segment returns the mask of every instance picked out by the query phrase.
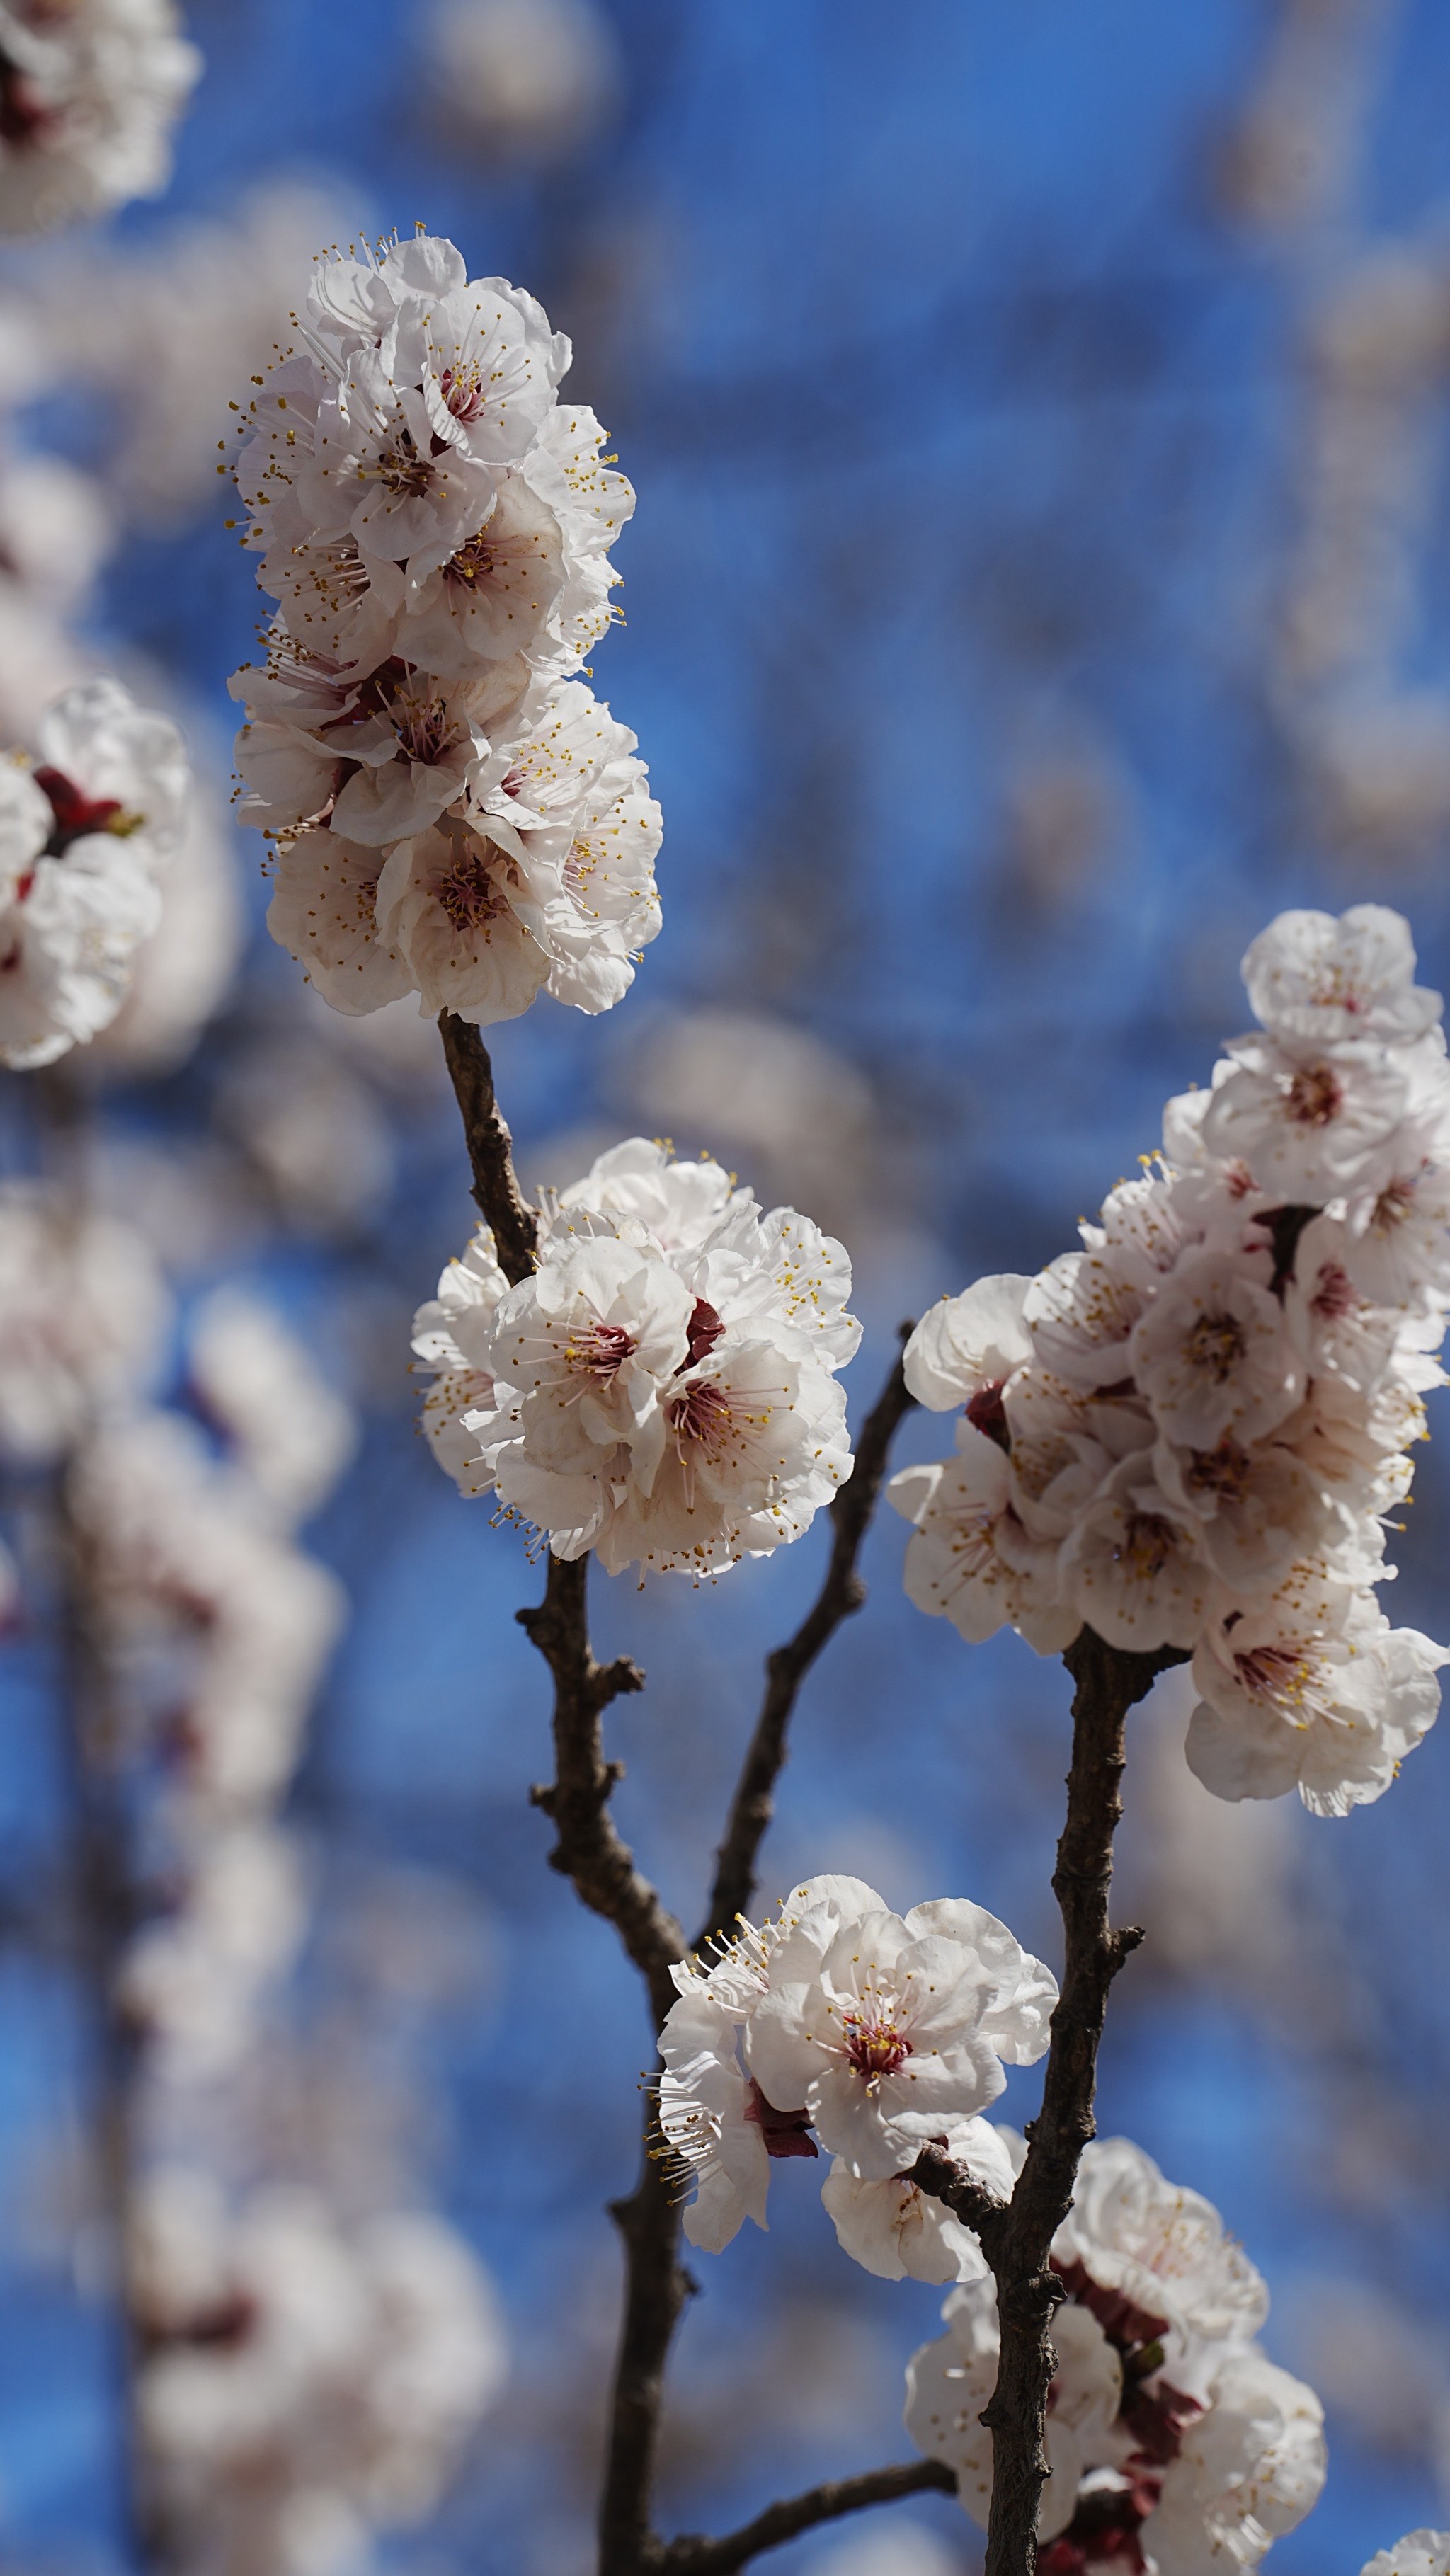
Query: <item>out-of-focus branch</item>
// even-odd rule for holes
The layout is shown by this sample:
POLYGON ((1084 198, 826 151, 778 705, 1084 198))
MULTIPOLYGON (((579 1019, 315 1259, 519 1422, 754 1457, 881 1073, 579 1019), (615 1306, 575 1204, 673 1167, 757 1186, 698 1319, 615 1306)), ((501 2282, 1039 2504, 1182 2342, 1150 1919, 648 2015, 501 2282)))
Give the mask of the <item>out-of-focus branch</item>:
POLYGON ((601 1712, 615 1697, 642 1689, 644 1676, 631 1660, 621 1657, 604 1667, 594 1658, 587 1631, 587 1557, 569 1563, 550 1557, 544 1603, 515 1614, 554 1674, 555 1781, 531 1790, 531 1802, 549 1816, 558 1834, 549 1864, 571 1880, 583 1903, 615 1925, 626 1951, 646 1980, 657 2028, 676 1996, 668 1971, 685 1956, 684 1931, 640 1872, 609 1813, 609 1801, 623 1768, 603 1755, 601 1712))
POLYGON ((512 1285, 518 1283, 534 1269, 537 1249, 537 1218, 522 1196, 513 1167, 511 1132, 498 1108, 490 1059, 477 1027, 446 1010, 438 1016, 444 1052, 462 1118, 473 1177, 473 1196, 493 1234, 498 1262, 512 1285))
POLYGON ((870 2506, 893 2502, 912 2494, 931 2491, 955 2494, 956 2478, 940 2461, 917 2460, 822 2484, 793 2499, 775 2504, 734 2533, 712 2540, 687 2535, 667 2544, 655 2564, 664 2576, 728 2576, 755 2557, 807 2531, 870 2506))
POLYGON ((985 2576, 1034 2576, 1037 2518, 1044 2479, 1046 2407, 1054 2365, 1049 2328, 1063 2291, 1050 2266, 1051 2241, 1068 2213, 1083 2148, 1093 2136, 1096 2064, 1110 1984, 1143 1935, 1136 1929, 1113 1930, 1108 1921, 1114 1834, 1120 1815, 1126 1714, 1165 1669, 1188 1659, 1180 1648, 1138 1654, 1114 1649, 1085 1627, 1063 1657, 1076 1683, 1067 1811, 1053 1882, 1064 1925, 1064 1969, 1059 2002, 1053 2014, 1041 2112, 1029 2128, 1027 2157, 1006 2211, 971 2187, 931 2149, 919 2159, 912 2178, 951 2204, 977 2230, 997 2284, 1002 2346, 996 2387, 982 2420, 993 2435, 995 2468, 985 2576))
MULTIPOLYGON (((787 1757, 787 1732, 802 1680, 840 1624, 863 1605, 867 1593, 856 1564, 880 1491, 891 1437, 914 1401, 906 1389, 900 1352, 885 1386, 860 1432, 852 1475, 830 1506, 833 1534, 829 1565, 817 1599, 796 1634, 768 1657, 765 1694, 733 1798, 725 1837, 719 1848, 709 1912, 695 1944, 698 1950, 715 1933, 727 1931, 753 1900, 758 1849, 773 1816, 775 1784, 787 1757)), ((903 1346, 913 1326, 899 1328, 903 1346)))

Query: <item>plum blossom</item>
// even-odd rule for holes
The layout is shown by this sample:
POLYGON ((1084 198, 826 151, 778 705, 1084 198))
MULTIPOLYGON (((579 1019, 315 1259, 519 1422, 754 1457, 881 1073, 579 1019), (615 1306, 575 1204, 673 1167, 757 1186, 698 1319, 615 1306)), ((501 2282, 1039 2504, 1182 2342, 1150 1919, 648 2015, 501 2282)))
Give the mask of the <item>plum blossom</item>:
POLYGON ((1251 947, 1243 971, 1264 1031, 1233 1042, 1207 1087, 1166 1104, 1162 1152, 1111 1192, 1081 1242, 1033 1279, 991 1278, 933 1308, 907 1343, 907 1385, 933 1410, 960 1408, 953 1456, 901 1470, 887 1491, 914 1528, 904 1571, 908 1596, 976 1642, 1011 1624, 1041 1653, 1060 1651, 1084 1624, 1119 1649, 1191 1658, 1202 1700, 1187 1737, 1190 1764, 1215 1794, 1234 1799, 1297 1792, 1325 1816, 1378 1797, 1437 1715, 1440 1649, 1414 1630, 1393 1628, 1378 1606, 1385 1519, 1405 1503, 1450 1304, 1450 1079, 1437 996, 1416 985, 1409 927, 1384 907, 1357 906, 1343 916, 1285 913, 1251 947))
POLYGON ((158 929, 162 906, 156 870, 175 848, 185 817, 189 778, 180 736, 167 719, 138 710, 118 681, 101 679, 81 684, 57 701, 39 724, 35 765, 15 756, 0 765, 0 1060, 18 1069, 46 1065, 104 1029, 116 1016, 128 989, 136 949, 158 929))
POLYGON ((481 1026, 518 1016, 542 993, 591 1014, 614 1007, 660 922, 653 872, 661 825, 632 736, 575 676, 612 621, 610 548, 635 502, 592 412, 556 402, 571 351, 531 296, 499 279, 470 280, 452 244, 422 236, 319 262, 291 346, 245 406, 235 472, 261 585, 278 603, 263 666, 238 671, 230 686, 246 712, 236 757, 246 787, 240 812, 276 842, 277 889, 268 922, 334 1008, 362 1014, 414 989, 425 1013, 451 1010, 481 1026))
MULTIPOLYGON (((1321 2408, 1310 2390, 1268 2361, 1254 2340, 1269 2305, 1262 2280, 1205 2199, 1168 2183, 1150 2159, 1126 2139, 1109 2139, 1086 2146, 1069 2215, 1053 2241, 1051 2261, 1065 2292, 1050 2329, 1058 2364, 1049 2395, 1046 2445, 1049 2470, 1038 2515, 1039 2567, 1049 2576, 1138 2568, 1153 2576, 1210 2576, 1216 2568, 1254 2569, 1272 2540, 1296 2526, 1316 2499, 1325 2474, 1321 2408)), ((908 2368, 906 2423, 919 2448, 953 2466, 964 2511, 985 2526, 992 2484, 992 2439, 979 2419, 995 2385, 999 2343, 994 2287, 988 2278, 966 2276, 943 2306, 947 2334, 919 2351, 908 2368)), ((1001 2131, 1005 2152, 1020 2162, 1022 2142, 1001 2131)))
POLYGON ((183 37, 172 0, 19 0, 5 0, 0 19, 0 228, 10 233, 45 229, 160 192, 171 173, 170 132, 203 68, 200 55, 183 37))
POLYGON ((829 1874, 800 1883, 761 1927, 741 1920, 734 1935, 672 1971, 679 1995, 662 2028, 658 2150, 679 2189, 693 2193, 683 2221, 691 2243, 719 2252, 748 2217, 764 2228, 771 2160, 834 2156, 821 2193, 843 2246, 870 2271, 940 2281, 973 2277, 983 2268, 974 2237, 908 2179, 924 2144, 944 2142, 991 2190, 1010 2197, 1013 2169, 1002 2139, 977 2113, 1003 2089, 1002 2063, 1034 2063, 1047 2046, 1047 2019, 1058 1991, 1048 1970, 1021 1950, 1004 1925, 967 1900, 937 1900, 898 1918, 863 1880, 829 1874))
POLYGON ((414 1352, 437 1375, 423 1417, 436 1453, 466 1492, 496 1491, 507 1510, 547 1534, 553 1554, 572 1559, 592 1548, 609 1572, 631 1565, 709 1576, 797 1537, 852 1469, 837 1371, 854 1353, 860 1329, 846 1310, 851 1270, 842 1248, 791 1209, 766 1213, 712 1163, 674 1163, 665 1148, 635 1139, 601 1158, 584 1180, 543 1205, 537 1270, 513 1289, 501 1278, 487 1227, 478 1228, 463 1264, 452 1264, 415 1325, 414 1352))

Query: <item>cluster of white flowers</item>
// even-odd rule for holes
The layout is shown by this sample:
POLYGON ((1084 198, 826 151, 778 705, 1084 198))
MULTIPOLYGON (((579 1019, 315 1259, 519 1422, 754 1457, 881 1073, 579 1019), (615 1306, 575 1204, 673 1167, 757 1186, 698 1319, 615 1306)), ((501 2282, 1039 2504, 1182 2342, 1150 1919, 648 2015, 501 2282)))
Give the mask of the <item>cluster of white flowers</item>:
POLYGON ((891 1499, 916 1526, 905 1573, 911 1599, 976 1641, 1009 1622, 1042 1654, 1063 1649, 1085 1622, 1115 1648, 1190 1652, 1199 1695, 1187 1755, 1200 1780, 1222 1798, 1273 1797, 1295 1787, 1314 1813, 1339 1814, 1379 1796, 1437 1716, 1443 1650, 1412 1629, 1393 1629, 1379 1607, 1386 1516, 1405 1499, 1450 1300, 1450 1085, 1438 996, 1416 986, 1409 928, 1396 913, 1367 904, 1344 914, 1284 913, 1251 946, 1243 970, 1260 1029, 1232 1043, 1211 1084, 1168 1102, 1161 1157, 1112 1192, 1082 1243, 1035 1278, 994 1277, 932 1309, 907 1346, 907 1384, 927 1407, 964 1407, 952 1458, 897 1475, 891 1499))
POLYGON ((0 1061, 18 1069, 47 1065, 104 1029, 115 1017, 126 995, 137 950, 157 929, 163 907, 156 871, 175 848, 185 820, 190 780, 181 738, 168 719, 139 710, 118 681, 99 678, 74 688, 49 710, 39 727, 36 763, 15 755, 0 764, 0 1061))
POLYGON ((160 192, 171 173, 170 134, 202 69, 201 56, 182 37, 174 0, 4 0, 0 8, 0 232, 38 231, 160 192))
POLYGON ((426 1013, 448 1009, 483 1025, 519 1015, 542 990, 591 1014, 613 1006, 632 982, 635 956, 660 927, 652 870, 661 827, 631 735, 574 675, 611 622, 609 545, 634 506, 631 485, 599 457, 605 435, 591 411, 556 402, 571 350, 532 298, 499 278, 472 282, 452 244, 422 236, 384 246, 377 258, 331 257, 317 264, 296 349, 276 365, 247 409, 236 473, 262 587, 279 602, 264 668, 245 667, 230 684, 249 717, 237 744, 245 815, 277 842, 271 929, 336 1009, 364 1014, 413 989, 426 1013))
POLYGON ((131 2308, 143 2346, 137 2409, 156 2501, 179 2565, 215 2576, 337 2576, 369 2562, 372 2530, 421 2518, 437 2499, 479 2417, 497 2394, 506 2366, 501 2326, 489 2280, 457 2233, 429 2214, 394 2211, 344 2233, 314 2194, 273 2187, 232 2208, 208 2178, 185 2167, 160 2167, 149 2176, 134 2217, 129 2252, 131 2308))
MULTIPOLYGON (((1302 2521, 1320 2491, 1325 2471, 1321 2408, 1312 2391, 1269 2361, 1254 2340, 1269 2307, 1265 2285, 1205 2199, 1167 2183, 1149 2157, 1125 2139, 1088 2144, 1068 2218, 1054 2240, 1051 2261, 1067 2292, 1050 2329, 1058 2363, 1049 2398, 1046 2481, 1038 2521, 1040 2576, 1075 2576, 1133 2568, 1143 2576, 1203 2576, 1255 2568, 1272 2541, 1302 2521)), ((979 2420, 995 2386, 1000 2342, 994 2290, 989 2280, 968 2274, 944 2304, 946 2335, 918 2351, 908 2369, 906 2424, 918 2447, 953 2467, 963 2509, 986 2526, 992 2485, 992 2439, 979 2420)), ((1022 2141, 1004 2130, 999 2137, 1014 2166, 1022 2161, 1022 2141)))
POLYGON ((1003 2065, 1034 2063, 1046 2049, 1056 1982, 998 1920, 967 1899, 928 1901, 899 1918, 872 1887, 852 1877, 822 1876, 801 1883, 763 1927, 746 1923, 706 1961, 694 1960, 672 1971, 679 1994, 661 2033, 660 2150, 681 2188, 694 2188, 683 2226, 693 2245, 719 2252, 748 2216, 763 2229, 771 2158, 831 2155, 822 2195, 843 2246, 872 2273, 940 2282, 986 2276, 977 2241, 947 2210, 904 2179, 926 2143, 940 2141, 990 2189, 1009 2196, 1014 2171, 997 2133, 980 2115, 1004 2089, 1003 2065))
POLYGON ((423 1419, 440 1461, 466 1494, 496 1491, 509 1513, 547 1533, 554 1555, 574 1559, 592 1548, 611 1573, 633 1564, 706 1576, 798 1537, 851 1471, 843 1393, 834 1374, 856 1351, 860 1327, 845 1310, 851 1268, 843 1247, 789 1208, 763 1213, 752 1195, 712 1161, 674 1162, 666 1147, 635 1138, 601 1155, 584 1178, 544 1204, 536 1272, 510 1289, 485 1225, 440 1280, 438 1297, 416 1316, 413 1350, 435 1374, 423 1419))

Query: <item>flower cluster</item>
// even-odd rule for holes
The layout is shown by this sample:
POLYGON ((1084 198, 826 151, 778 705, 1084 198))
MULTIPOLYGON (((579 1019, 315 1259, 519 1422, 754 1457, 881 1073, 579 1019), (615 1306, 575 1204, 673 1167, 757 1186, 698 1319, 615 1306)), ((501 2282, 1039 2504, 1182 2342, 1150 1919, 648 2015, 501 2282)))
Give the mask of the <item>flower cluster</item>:
POLYGON ((0 765, 0 1061, 20 1069, 49 1064, 111 1023, 126 997, 136 950, 157 929, 163 904, 156 873, 175 848, 184 823, 190 780, 180 736, 168 719, 139 710, 119 682, 100 678, 72 689, 50 709, 39 727, 37 763, 15 756, 0 765))
POLYGON ((174 2557, 185 2570, 270 2571, 270 2576, 326 2576, 367 2563, 370 2529, 415 2520, 431 2507, 504 2375, 504 2343, 489 2281, 454 2231, 423 2212, 395 2211, 345 2235, 311 2193, 271 2188, 232 2208, 203 2174, 166 2165, 149 2176, 129 2231, 130 2301, 143 2353, 136 2403, 151 2478, 174 2557))
POLYGON ((375 259, 333 257, 318 264, 295 351, 276 365, 247 409, 236 472, 263 589, 279 603, 264 668, 245 667, 230 684, 248 716, 237 746, 245 816, 275 838, 277 875, 269 926, 332 1006, 357 1015, 415 989, 426 1013, 448 1009, 482 1026, 519 1015, 542 990, 591 1014, 613 1006, 632 981, 635 955, 660 927, 652 870, 661 825, 632 736, 574 675, 611 622, 609 545, 634 506, 631 486, 599 456, 605 435, 591 411, 556 402, 571 350, 532 298, 499 278, 471 282, 452 244, 423 236, 386 245, 375 259))
POLYGON ((174 0, 3 0, 0 10, 0 230, 13 233, 44 229, 160 192, 171 173, 170 132, 202 70, 201 56, 182 36, 174 0))
POLYGON ((941 2282, 986 2276, 977 2242, 945 2209, 906 2179, 924 2144, 940 2141, 992 2191, 1010 2194, 1013 2170, 996 2132, 980 2115, 1004 2088, 1003 2063, 1033 2063, 1045 2051, 1056 1982, 996 1918, 968 1900, 937 1899, 897 1917, 873 1888, 854 1878, 822 1875, 798 1886, 764 1927, 746 1923, 706 1961, 694 1960, 672 1971, 679 1994, 660 2036, 659 2149, 680 2187, 694 2191, 683 2225, 692 2244, 719 2252, 748 2216, 763 2229, 771 2158, 832 2156, 822 2195, 844 2248, 874 2274, 941 2282))
POLYGON ((1222 1798, 1273 1797, 1295 1787, 1311 1811, 1335 1815, 1378 1797, 1436 1717, 1441 1649, 1380 1611, 1385 1516, 1405 1498, 1450 1299, 1450 1089, 1439 997, 1416 986, 1409 929, 1397 914, 1366 904, 1344 914, 1284 913, 1250 947, 1243 970, 1260 1029, 1232 1043, 1209 1088, 1168 1102, 1161 1157, 1112 1192, 1082 1242, 1035 1278, 992 1278, 931 1310, 907 1347, 907 1384, 928 1407, 964 1407, 952 1458, 896 1476, 891 1499, 916 1526, 905 1571, 910 1597, 975 1641, 1009 1622, 1041 1653, 1062 1649, 1085 1622, 1116 1648, 1191 1652, 1199 1697, 1187 1757, 1202 1782, 1222 1798))
POLYGON ((797 1537, 851 1471, 843 1393, 834 1374, 855 1353, 860 1327, 845 1310, 851 1268, 843 1247, 789 1208, 766 1212, 714 1162, 674 1162, 665 1147, 635 1138, 602 1155, 579 1183, 545 1201, 535 1273, 510 1289, 485 1225, 442 1276, 437 1300, 419 1310, 412 1348, 435 1375, 423 1419, 441 1462, 467 1494, 496 1491, 507 1510, 546 1533, 554 1555, 572 1559, 592 1548, 611 1573, 632 1564, 705 1576, 797 1537))
MULTIPOLYGON (((1069 2216, 1053 2241, 1051 2261, 1066 2293, 1050 2329, 1058 2366, 1050 2390, 1046 2446, 1049 2465, 1038 2521, 1040 2576, 1085 2576, 1085 2571, 1137 2569, 1141 2576, 1206 2576, 1210 2568, 1253 2569, 1273 2539, 1296 2526, 1314 2503, 1324 2479, 1322 2411, 1312 2391, 1267 2360, 1254 2339, 1268 2310, 1266 2286, 1205 2199, 1167 2183, 1150 2158, 1127 2140, 1088 2144, 1069 2216)), ((964 2510, 985 2526, 992 2484, 992 2439, 979 2420, 997 2379, 999 2335, 994 2288, 986 2279, 968 2277, 951 2293, 942 2312, 949 2332, 917 2353, 908 2369, 906 2424, 918 2447, 953 2467, 964 2510)), ((1007 2151, 1020 2166, 1022 2142, 1003 2131, 1007 2151)))

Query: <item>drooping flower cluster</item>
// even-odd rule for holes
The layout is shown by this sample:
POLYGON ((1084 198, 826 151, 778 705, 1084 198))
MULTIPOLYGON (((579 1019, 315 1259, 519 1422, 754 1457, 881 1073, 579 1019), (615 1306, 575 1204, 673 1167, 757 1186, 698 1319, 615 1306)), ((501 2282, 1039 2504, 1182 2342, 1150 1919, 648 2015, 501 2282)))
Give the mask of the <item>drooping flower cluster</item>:
POLYGON ((171 173, 170 133, 203 67, 199 53, 182 38, 174 0, 4 0, 0 8, 0 232, 38 231, 160 192, 171 173))
POLYGON ((834 1374, 855 1353, 860 1327, 845 1310, 851 1268, 843 1247, 789 1208, 762 1213, 752 1194, 712 1162, 674 1162, 665 1147, 635 1138, 602 1155, 583 1179, 545 1202, 536 1272, 511 1290, 483 1225, 415 1319, 414 1350, 435 1375, 423 1419, 440 1461, 466 1494, 496 1491, 509 1512, 547 1533, 553 1554, 569 1560, 592 1548, 611 1573, 632 1564, 705 1576, 798 1537, 851 1471, 843 1393, 834 1374))
POLYGON ((1049 1970, 1021 1949, 1005 1925, 968 1900, 937 1899, 897 1917, 873 1888, 853 1877, 821 1876, 799 1885, 765 1926, 746 1924, 707 1961, 691 1961, 673 1971, 679 1994, 661 2033, 660 2149, 681 2189, 694 2188, 683 2226, 693 2245, 719 2252, 748 2216, 763 2229, 771 2158, 832 2156, 821 2194, 845 2248, 872 2273, 940 2282, 986 2276, 977 2241, 948 2211, 905 2179, 925 2143, 940 2141, 990 2189, 1009 2195, 1013 2170, 997 2134, 980 2115, 1004 2089, 1003 2063, 1033 2063, 1044 2052, 1057 1989, 1049 1970))
POLYGON ((542 990, 591 1014, 612 1007, 632 981, 635 955, 660 927, 652 870, 661 827, 634 741, 575 675, 611 622, 609 546, 635 503, 629 483, 599 456, 605 435, 591 411, 556 402, 571 350, 532 298, 501 279, 471 280, 452 244, 423 236, 384 246, 377 258, 333 257, 319 263, 298 328, 301 347, 278 363, 247 410, 236 472, 263 589, 279 602, 264 668, 239 671, 230 685, 248 713, 236 756, 248 790, 240 810, 277 843, 270 927, 334 1008, 364 1014, 413 989, 423 1008, 486 1024, 518 1016, 542 990))
POLYGON ((454 2230, 424 2212, 396 2211, 344 2233, 312 2193, 271 2188, 231 2208, 214 2183, 185 2167, 161 2167, 149 2177, 134 2217, 129 2248, 130 2298, 143 2355, 136 2398, 149 2475, 175 2563, 198 2576, 331 2576, 369 2562, 372 2529, 417 2520, 434 2504, 479 2416, 497 2394, 506 2366, 500 2323, 488 2279, 454 2230))
POLYGON ((119 682, 100 678, 72 689, 50 709, 39 728, 36 764, 16 755, 0 763, 0 1061, 18 1069, 48 1065, 113 1021, 126 995, 137 948, 156 931, 163 907, 156 872, 175 849, 185 820, 190 780, 181 738, 168 719, 139 710, 119 682))
POLYGON ((1410 933, 1399 915, 1369 904, 1344 914, 1284 913, 1250 947, 1243 970, 1261 1029, 1232 1043, 1208 1089, 1168 1102, 1161 1157, 1112 1192, 1082 1242, 1036 1277, 987 1279, 930 1311, 907 1347, 907 1384, 928 1407, 963 1407, 954 1457, 895 1477, 891 1499, 916 1525, 905 1572, 910 1597, 975 1641, 1009 1622, 1042 1654, 1061 1650, 1085 1622, 1116 1648, 1191 1652, 1199 1696, 1187 1756, 1202 1782, 1223 1798, 1273 1797, 1295 1787, 1314 1813, 1339 1814, 1379 1796, 1436 1717, 1441 1648, 1381 1612, 1385 1517, 1405 1498, 1450 1299, 1450 1083, 1438 996, 1416 986, 1410 933))
MULTIPOLYGON (((1069 2216, 1053 2241, 1051 2261, 1067 2292, 1051 2323, 1057 2366, 1049 2398, 1046 2481, 1038 2521, 1040 2575, 1197 2576, 1255 2568, 1271 2542, 1301 2521, 1319 2494, 1325 2471, 1321 2408, 1312 2391, 1270 2362, 1254 2340, 1269 2307, 1262 2280, 1205 2199, 1167 2183, 1149 2157, 1125 2139, 1088 2144, 1069 2216)), ((944 2303, 945 2336, 919 2350, 908 2369, 906 2424, 918 2447, 954 2468, 963 2509, 985 2527, 992 2485, 992 2439, 979 2420, 995 2385, 1000 2347, 995 2292, 990 2280, 967 2276, 944 2303)), ((1020 2166, 1023 2143, 1002 2131, 1011 2160, 1020 2166)))

